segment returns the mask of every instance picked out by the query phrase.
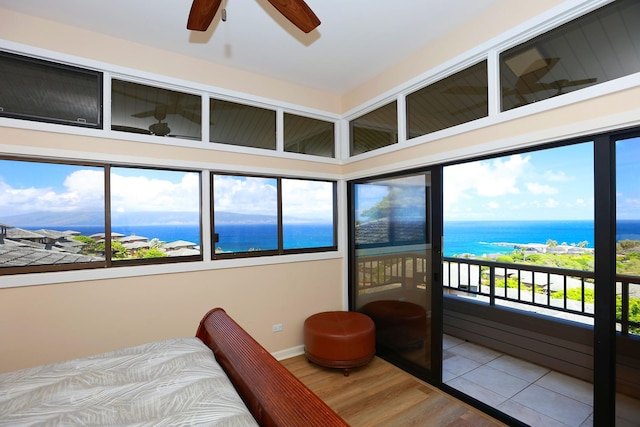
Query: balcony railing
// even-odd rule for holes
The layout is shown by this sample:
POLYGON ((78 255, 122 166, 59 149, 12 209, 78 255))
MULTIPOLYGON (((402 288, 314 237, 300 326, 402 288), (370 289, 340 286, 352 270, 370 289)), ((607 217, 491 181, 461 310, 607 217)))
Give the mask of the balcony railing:
MULTIPOLYGON (((444 257, 442 285, 445 292, 486 302, 491 305, 504 305, 530 310, 542 314, 592 324, 594 316, 595 274, 591 271, 582 271, 524 264, 504 263, 485 260, 444 257)), ((369 293, 400 287, 426 287, 429 265, 425 254, 405 253, 403 254, 360 257, 358 264, 358 292, 369 293)), ((640 304, 633 302, 640 297, 640 277, 617 275, 616 280, 617 310, 618 330, 623 334, 640 334, 640 322, 636 321, 640 304)))

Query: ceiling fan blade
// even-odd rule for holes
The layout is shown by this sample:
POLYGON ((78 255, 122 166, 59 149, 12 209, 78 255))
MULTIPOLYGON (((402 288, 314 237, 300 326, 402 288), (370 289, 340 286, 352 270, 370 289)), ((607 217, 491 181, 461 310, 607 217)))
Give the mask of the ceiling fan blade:
POLYGON ((138 128, 124 125, 112 125, 111 129, 117 131, 127 132, 132 133, 145 134, 149 135, 153 134, 147 129, 138 128))
POLYGON ((278 11, 302 31, 308 33, 317 27, 321 22, 307 4, 302 0, 268 0, 278 11))
POLYGON ((153 117, 155 113, 155 109, 151 110, 133 114, 130 116, 137 118, 142 118, 153 117))
POLYGON ((202 31, 206 31, 211 23, 215 15, 221 4, 222 0, 193 0, 187 23, 187 27, 189 30, 202 31))

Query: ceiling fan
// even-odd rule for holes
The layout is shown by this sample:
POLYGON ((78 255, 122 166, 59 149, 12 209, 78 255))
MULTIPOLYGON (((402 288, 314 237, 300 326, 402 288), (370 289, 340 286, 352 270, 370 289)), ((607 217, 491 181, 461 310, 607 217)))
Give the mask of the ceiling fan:
MULTIPOLYGON (((515 82, 511 85, 502 87, 502 92, 503 96, 514 96, 517 100, 516 106, 526 105, 531 102, 525 97, 528 95, 534 95, 539 92, 551 90, 557 91, 554 96, 563 94, 566 88, 588 85, 596 82, 598 78, 589 78, 573 80, 565 79, 559 79, 547 82, 540 81, 546 76, 550 74, 552 70, 559 62, 561 58, 553 57, 544 57, 540 55, 533 60, 528 57, 526 62, 518 63, 509 59, 505 61, 506 66, 510 69, 516 77, 515 82)), ((487 86, 458 86, 450 88, 445 91, 447 93, 463 95, 486 95, 487 91, 487 86)), ((520 59, 519 56, 511 59, 520 59)))
MULTIPOLYGON (((301 30, 305 33, 308 33, 317 27, 321 22, 307 4, 302 0, 268 0, 279 12, 301 30)), ((187 23, 188 30, 203 31, 207 30, 221 4, 222 0, 193 0, 187 23)))

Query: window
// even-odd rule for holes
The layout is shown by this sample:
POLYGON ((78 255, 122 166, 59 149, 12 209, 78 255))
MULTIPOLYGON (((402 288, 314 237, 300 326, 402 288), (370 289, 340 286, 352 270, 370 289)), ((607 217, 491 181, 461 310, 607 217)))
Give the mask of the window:
POLYGON ((104 253, 88 247, 89 236, 105 232, 105 168, 95 165, 63 164, 1 159, 0 167, 0 274, 70 268, 68 266, 93 264, 104 265, 104 253))
POLYGON ((111 261, 158 258, 166 258, 190 256, 201 257, 200 206, 200 174, 195 172, 119 167, 111 167, 110 171, 111 231, 112 240, 111 249, 111 261))
POLYGON ((67 164, 16 159, 0 159, 0 274, 9 274, 100 267, 122 264, 201 260, 200 240, 200 175, 195 172, 117 167, 98 164, 67 164))
POLYGON ((213 212, 215 239, 215 254, 236 253, 244 253, 258 251, 273 251, 278 249, 278 210, 277 179, 273 178, 238 176, 232 175, 214 175, 213 182, 213 212))
POLYGON ((258 148, 276 150, 276 111, 212 98, 210 102, 210 142, 258 148))
POLYGON ((350 155, 353 156, 394 144, 398 143, 397 102, 394 101, 351 121, 350 122, 350 155))
POLYGON ((114 79, 112 83, 112 130, 151 135, 182 138, 196 140, 201 140, 201 118, 202 112, 201 97, 194 95, 146 85, 114 79))
POLYGON ((296 115, 288 113, 284 113, 284 151, 290 152, 328 157, 334 157, 335 149, 335 132, 333 123, 311 118, 296 115))
POLYGON ((283 178, 213 174, 213 202, 214 258, 237 256, 275 255, 290 252, 306 252, 318 250, 330 250, 336 248, 335 209, 335 182, 283 178))
POLYGON ((335 214, 334 210, 336 205, 334 183, 325 181, 315 181, 299 179, 286 179, 281 179, 282 193, 283 241, 284 249, 327 248, 335 247, 334 218, 335 214))
POLYGON ((595 222, 594 217, 594 142, 587 141, 568 145, 456 164, 443 167, 443 215, 444 235, 443 242, 445 285, 455 293, 461 289, 473 292, 479 300, 489 301, 495 297, 495 304, 518 307, 523 310, 538 310, 551 316, 560 316, 592 325, 594 312, 593 295, 595 222), (575 272, 569 277, 565 272, 569 270, 575 272))
POLYGON ((407 113, 407 138, 409 139, 454 126, 487 116, 488 112, 488 84, 487 63, 484 61, 410 94, 406 97, 407 113))
POLYGON ((102 73, 12 54, 0 52, 0 116, 97 128, 102 128, 102 73))
POLYGON ((573 91, 640 71, 640 29, 637 24, 640 20, 640 3, 635 0, 619 0, 504 52, 500 56, 500 77, 502 93, 502 110, 504 111, 573 91))
POLYGON ((356 215, 355 242, 356 248, 409 245, 414 244, 424 244, 428 242, 427 225, 427 203, 429 180, 423 173, 405 177, 374 180, 366 183, 354 185, 355 194, 354 201, 356 215))

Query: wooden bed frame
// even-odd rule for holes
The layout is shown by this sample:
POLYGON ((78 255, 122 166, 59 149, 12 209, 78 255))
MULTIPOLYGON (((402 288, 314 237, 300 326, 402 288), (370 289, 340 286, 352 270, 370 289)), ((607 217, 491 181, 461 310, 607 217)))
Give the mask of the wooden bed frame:
POLYGON ((207 313, 201 321, 196 334, 212 351, 254 417, 261 426, 316 426, 320 427, 341 426, 349 426, 346 422, 281 364, 241 327, 221 308, 214 308, 207 313))

